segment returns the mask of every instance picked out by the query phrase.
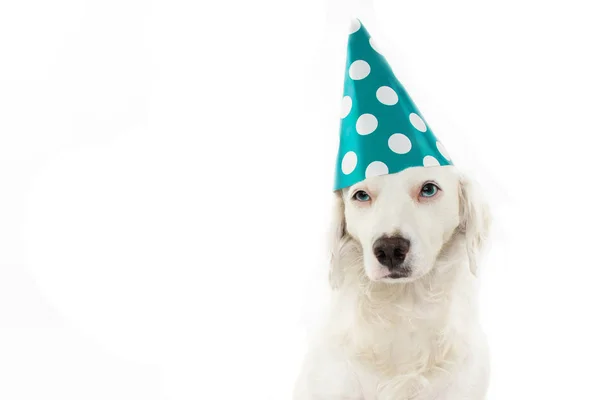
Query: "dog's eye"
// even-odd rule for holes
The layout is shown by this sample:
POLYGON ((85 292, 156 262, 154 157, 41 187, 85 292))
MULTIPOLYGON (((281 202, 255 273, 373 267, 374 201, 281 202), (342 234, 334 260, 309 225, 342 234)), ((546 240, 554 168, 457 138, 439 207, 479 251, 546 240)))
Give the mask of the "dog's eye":
POLYGON ((436 195, 439 190, 440 190, 439 187, 432 183, 426 183, 421 189, 420 195, 421 197, 430 198, 436 195))
POLYGON ((360 202, 367 202, 371 200, 371 199, 370 195, 366 192, 362 190, 359 190, 354 194, 352 198, 360 202))

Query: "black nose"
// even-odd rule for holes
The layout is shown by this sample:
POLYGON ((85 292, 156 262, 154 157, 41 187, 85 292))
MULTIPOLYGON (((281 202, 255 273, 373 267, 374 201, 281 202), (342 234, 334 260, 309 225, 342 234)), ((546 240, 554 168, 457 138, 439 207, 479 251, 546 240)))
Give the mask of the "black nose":
POLYGON ((374 255, 381 264, 387 266, 390 270, 399 269, 405 259, 410 247, 410 241, 400 236, 392 236, 390 237, 382 237, 376 240, 373 246, 374 255))

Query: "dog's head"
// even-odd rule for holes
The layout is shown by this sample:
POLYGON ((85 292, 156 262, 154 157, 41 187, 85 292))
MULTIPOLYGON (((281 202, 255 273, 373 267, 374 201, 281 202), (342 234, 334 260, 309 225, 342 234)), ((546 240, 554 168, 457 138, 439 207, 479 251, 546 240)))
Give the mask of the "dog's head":
MULTIPOLYGON (((335 259, 348 248, 353 248, 360 253, 366 276, 373 281, 396 282, 406 282, 416 280, 430 272, 435 266, 442 249, 454 240, 461 240, 467 254, 471 272, 476 273, 478 256, 487 235, 489 227, 489 215, 487 206, 472 183, 452 166, 410 168, 398 173, 369 178, 352 186, 336 192, 333 235, 334 241, 332 269, 341 261, 335 259)), ((344 272, 332 270, 333 275, 344 272)))

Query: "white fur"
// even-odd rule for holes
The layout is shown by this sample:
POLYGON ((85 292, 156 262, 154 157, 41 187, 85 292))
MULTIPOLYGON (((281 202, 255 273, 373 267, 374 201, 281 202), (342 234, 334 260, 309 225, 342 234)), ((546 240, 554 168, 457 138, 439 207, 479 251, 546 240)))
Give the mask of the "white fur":
POLYGON ((370 178, 352 187, 336 193, 330 278, 332 297, 330 312, 316 340, 311 344, 295 389, 294 400, 483 400, 488 384, 488 357, 486 340, 478 324, 476 263, 488 232, 489 216, 487 208, 471 182, 450 166, 425 168, 410 168, 399 173, 370 178), (414 271, 409 277, 394 280, 382 277, 388 272, 373 256, 372 245, 379 236, 400 234, 410 240, 411 246, 405 262, 414 271), (419 197, 420 188, 426 181, 435 181, 441 189, 436 197, 428 200, 419 197), (356 190, 365 190, 373 197, 370 203, 359 203, 351 197, 356 190))

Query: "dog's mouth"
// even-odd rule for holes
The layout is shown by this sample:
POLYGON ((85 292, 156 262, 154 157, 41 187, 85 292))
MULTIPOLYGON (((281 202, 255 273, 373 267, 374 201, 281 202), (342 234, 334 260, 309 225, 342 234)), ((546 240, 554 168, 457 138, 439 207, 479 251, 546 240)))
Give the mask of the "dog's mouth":
POLYGON ((397 279, 406 278, 411 276, 411 269, 409 268, 401 268, 400 270, 396 270, 391 272, 383 277, 385 279, 397 279))

